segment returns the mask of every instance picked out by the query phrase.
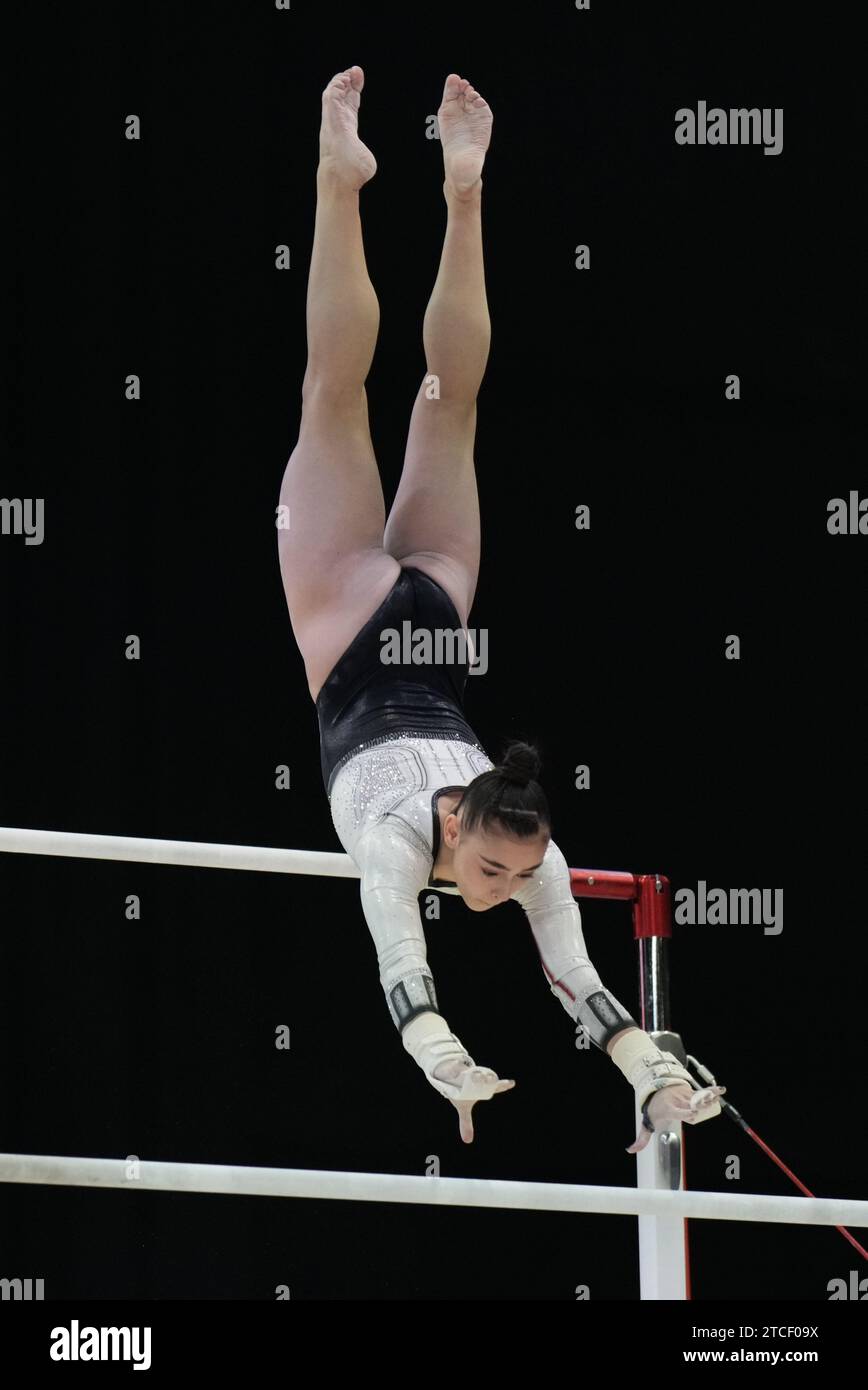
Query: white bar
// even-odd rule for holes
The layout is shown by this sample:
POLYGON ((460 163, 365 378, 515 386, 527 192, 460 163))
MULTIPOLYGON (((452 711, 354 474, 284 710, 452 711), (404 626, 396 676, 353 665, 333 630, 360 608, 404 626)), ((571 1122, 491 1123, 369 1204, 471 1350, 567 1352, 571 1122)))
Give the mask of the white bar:
POLYGON ((347 854, 239 845, 136 838, 29 829, 0 827, 0 851, 17 853, 169 864, 179 866, 199 867, 359 878, 361 872, 347 854))
MULTIPOLYGON (((638 1219, 640 1294, 642 1300, 683 1301, 687 1299, 688 1265, 684 1222, 676 1212, 668 1215, 640 1215, 638 1219)), ((684 1192, 684 1162, 683 1135, 684 1125, 677 1123, 669 1130, 652 1135, 650 1142, 637 1155, 636 1185, 638 1189, 646 1191, 684 1192), (677 1167, 677 1186, 673 1186, 673 1167, 677 1167)), ((642 1120, 641 1107, 634 1095, 634 1132, 638 1133, 642 1120)))
POLYGON ((668 1192, 628 1188, 317 1170, 300 1170, 82 1157, 0 1154, 0 1182, 123 1188, 133 1191, 156 1190, 237 1195, 410 1203, 590 1213, 628 1216, 647 1215, 820 1225, 868 1226, 868 1201, 720 1193, 696 1191, 668 1192))

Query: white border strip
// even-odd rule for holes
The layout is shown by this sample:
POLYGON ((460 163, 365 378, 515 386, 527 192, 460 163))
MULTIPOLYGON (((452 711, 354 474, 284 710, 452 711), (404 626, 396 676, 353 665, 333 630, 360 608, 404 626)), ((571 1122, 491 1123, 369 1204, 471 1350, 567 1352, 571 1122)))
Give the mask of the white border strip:
POLYGON ((413 1175, 229 1166, 88 1157, 0 1154, 0 1182, 28 1183, 218 1194, 447 1205, 637 1216, 641 1215, 821 1225, 868 1226, 868 1201, 692 1191, 671 1191, 515 1181, 425 1177, 413 1175))
POLYGON ((172 840, 135 838, 22 828, 0 828, 0 851, 19 853, 167 864, 179 866, 213 868, 359 878, 359 869, 347 854, 228 844, 213 844, 172 840))

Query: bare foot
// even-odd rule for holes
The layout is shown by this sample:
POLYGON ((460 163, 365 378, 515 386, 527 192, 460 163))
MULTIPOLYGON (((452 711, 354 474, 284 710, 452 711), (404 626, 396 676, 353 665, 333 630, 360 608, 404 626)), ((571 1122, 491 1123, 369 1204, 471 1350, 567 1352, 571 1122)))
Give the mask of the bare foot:
POLYGON ((485 154, 490 141, 493 113, 487 103, 471 85, 469 81, 452 72, 446 79, 442 102, 437 114, 443 153, 447 189, 460 198, 478 194, 485 154))
POLYGON ((322 123, 320 133, 320 159, 341 179, 357 190, 376 173, 377 163, 372 153, 358 137, 358 114, 361 93, 364 83, 364 74, 361 66, 355 65, 343 72, 336 74, 324 90, 322 96, 322 123))

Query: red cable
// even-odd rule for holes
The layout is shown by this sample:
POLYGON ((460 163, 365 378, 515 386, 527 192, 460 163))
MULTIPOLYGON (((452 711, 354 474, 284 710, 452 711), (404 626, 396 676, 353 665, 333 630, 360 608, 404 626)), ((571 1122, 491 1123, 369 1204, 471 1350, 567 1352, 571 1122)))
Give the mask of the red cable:
MULTIPOLYGON (((759 1136, 735 1110, 737 1121, 745 1131, 769 1156, 805 1195, 812 1197, 816 1197, 759 1136)), ((836 1224, 835 1229, 839 1231, 867 1261, 868 1253, 851 1234, 845 1227, 836 1224)), ((734 1110, 730 1103, 723 1102, 721 1097, 721 1103, 728 1109, 734 1110)))

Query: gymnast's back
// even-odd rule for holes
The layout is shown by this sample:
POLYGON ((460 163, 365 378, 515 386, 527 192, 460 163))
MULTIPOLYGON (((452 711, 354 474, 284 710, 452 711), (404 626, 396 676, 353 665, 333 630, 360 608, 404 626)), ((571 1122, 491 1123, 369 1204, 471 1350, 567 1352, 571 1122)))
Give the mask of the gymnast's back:
POLYGON ((390 834, 392 862, 403 869, 406 884, 415 883, 417 895, 426 885, 444 892, 459 893, 455 885, 429 877, 440 849, 440 823, 436 805, 439 794, 462 791, 473 779, 495 766, 480 745, 449 737, 398 735, 365 748, 344 762, 333 780, 329 799, 333 822, 344 849, 359 864, 364 837, 377 825, 390 834))

